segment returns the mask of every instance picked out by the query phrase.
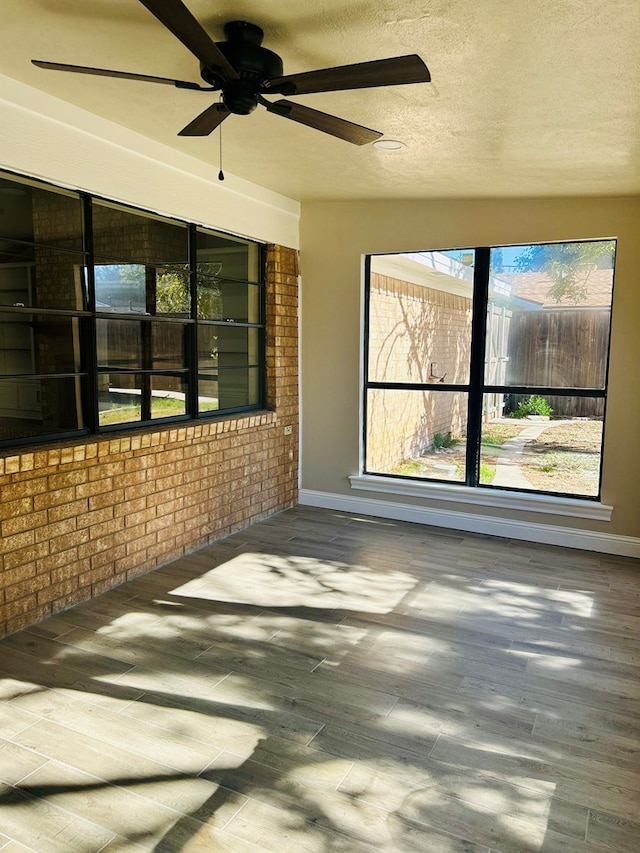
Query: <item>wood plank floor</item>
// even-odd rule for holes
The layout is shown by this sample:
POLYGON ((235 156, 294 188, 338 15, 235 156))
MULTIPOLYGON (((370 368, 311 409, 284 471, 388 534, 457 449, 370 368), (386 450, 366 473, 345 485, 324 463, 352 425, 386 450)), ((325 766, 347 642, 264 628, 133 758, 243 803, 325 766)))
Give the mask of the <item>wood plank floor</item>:
POLYGON ((116 853, 122 851, 325 853, 329 851, 401 851, 405 853, 636 853, 640 848, 640 565, 637 561, 298 507, 0 642, 0 850, 4 853, 116 853))

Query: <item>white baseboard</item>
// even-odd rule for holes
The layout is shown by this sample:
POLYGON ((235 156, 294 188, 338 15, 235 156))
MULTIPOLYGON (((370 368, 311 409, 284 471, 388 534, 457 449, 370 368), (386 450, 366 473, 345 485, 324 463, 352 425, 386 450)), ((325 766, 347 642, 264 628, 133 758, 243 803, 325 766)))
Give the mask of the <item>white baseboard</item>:
POLYGON ((369 498, 357 497, 306 489, 299 489, 299 504, 335 510, 361 515, 397 520, 540 543, 629 557, 640 558, 640 538, 601 533, 594 531, 501 518, 472 513, 466 513, 369 498))

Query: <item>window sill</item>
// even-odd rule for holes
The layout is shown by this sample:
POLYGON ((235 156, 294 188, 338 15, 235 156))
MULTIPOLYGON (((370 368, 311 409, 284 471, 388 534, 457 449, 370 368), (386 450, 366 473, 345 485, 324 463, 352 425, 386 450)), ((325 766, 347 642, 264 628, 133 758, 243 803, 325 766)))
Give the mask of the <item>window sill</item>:
POLYGON ((463 486, 429 482, 418 482, 373 475, 353 475, 349 477, 352 489, 427 499, 435 503, 444 502, 494 508, 565 516, 602 521, 610 521, 613 507, 599 502, 583 499, 559 497, 550 495, 515 492, 496 489, 482 489, 463 486))

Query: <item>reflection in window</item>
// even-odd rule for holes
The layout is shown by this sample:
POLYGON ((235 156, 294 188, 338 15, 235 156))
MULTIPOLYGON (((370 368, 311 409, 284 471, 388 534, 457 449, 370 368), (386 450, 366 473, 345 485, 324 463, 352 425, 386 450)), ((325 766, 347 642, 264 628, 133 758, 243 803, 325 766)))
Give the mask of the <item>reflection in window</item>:
POLYGON ((82 251, 84 237, 82 203, 79 194, 59 188, 45 187, 26 178, 0 175, 0 197, 4 212, 0 237, 14 246, 14 251, 19 253, 24 244, 35 244, 63 250, 82 251))
POLYGON ((188 229, 185 223, 167 220, 151 214, 107 202, 94 200, 92 207, 93 213, 93 248, 98 263, 103 259, 117 259, 145 265, 188 264, 188 229))
POLYGON ((31 437, 66 438, 80 431, 86 433, 161 420, 196 418, 212 413, 257 409, 263 402, 264 342, 264 272, 261 247, 252 242, 140 210, 0 173, 1 220, 0 225, 0 444, 26 444, 31 437))
POLYGON ((232 408, 258 405, 261 396, 260 373, 258 366, 214 370, 210 369, 202 369, 198 376, 198 407, 200 412, 215 411, 222 408, 232 408))
POLYGON ((186 324, 114 319, 97 319, 96 324, 96 333, 98 364, 101 369, 151 369, 156 370, 186 367, 186 324))
POLYGON ((198 319, 219 320, 230 322, 255 323, 260 323, 260 289, 256 285, 213 279, 209 277, 198 276, 198 319))
POLYGON ((30 307, 57 310, 84 310, 87 304, 85 261, 84 256, 41 246, 18 245, 5 240, 0 240, 0 304, 15 307, 30 307))
POLYGON ((260 338, 258 329, 225 325, 202 325, 198 329, 198 397, 205 406, 200 411, 210 410, 215 407, 230 408, 255 405, 259 399, 260 389, 258 366, 260 362, 260 338))
POLYGON ((48 314, 32 314, 20 313, 0 313, 0 375, 36 374, 75 373, 81 369, 80 338, 80 322, 78 318, 48 314))
POLYGON ((213 275, 220 278, 254 282, 260 281, 259 254, 257 244, 198 228, 196 236, 197 254, 197 274, 204 276, 213 275))
POLYGON ((10 440, 36 438, 84 428, 83 403, 87 392, 82 377, 32 377, 17 376, 9 378, 0 378, 0 440, 10 440))

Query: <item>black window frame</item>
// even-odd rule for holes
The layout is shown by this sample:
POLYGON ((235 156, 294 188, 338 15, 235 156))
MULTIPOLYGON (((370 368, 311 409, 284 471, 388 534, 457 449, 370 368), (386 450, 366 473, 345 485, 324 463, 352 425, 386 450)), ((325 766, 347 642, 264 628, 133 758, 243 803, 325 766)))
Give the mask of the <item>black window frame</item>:
MULTIPOLYGON (((69 195, 78 200, 81 213, 82 242, 75 248, 50 246, 45 243, 16 240, 0 233, 0 242, 10 239, 15 244, 20 242, 29 247, 58 251, 77 259, 83 281, 82 306, 75 309, 42 308, 36 305, 9 304, 0 306, 0 315, 37 315, 76 318, 79 325, 79 369, 71 373, 38 373, 0 374, 0 380, 17 381, 52 379, 72 379, 79 384, 79 404, 82 414, 82 426, 54 431, 0 439, 0 448, 28 447, 91 436, 102 436, 124 431, 148 431, 162 426, 218 419, 266 409, 266 246, 260 242, 221 231, 210 226, 183 220, 86 192, 56 185, 18 173, 0 170, 0 178, 61 195, 69 195), (95 268, 106 259, 95 257, 93 233, 93 206, 95 202, 185 228, 190 304, 189 316, 144 315, 100 310, 96 305, 95 268), (197 329, 204 325, 222 328, 255 328, 257 337, 256 358, 251 364, 241 365, 240 369, 257 371, 256 402, 215 409, 198 409, 198 366, 197 329), (208 319, 199 317, 197 300, 198 272, 197 233, 205 233, 256 252, 255 280, 223 278, 246 289, 247 295, 257 289, 257 317, 255 321, 240 322, 230 318, 208 319), (185 379, 185 414, 143 419, 101 425, 99 421, 99 395, 100 377, 111 373, 143 375, 147 377, 182 374, 185 379), (161 369, 143 366, 116 369, 98 363, 98 322, 121 320, 143 323, 143 328, 166 323, 183 326, 185 330, 184 352, 175 354, 176 358, 183 359, 184 367, 161 369)), ((138 262, 145 267, 160 267, 162 261, 150 263, 138 262)), ((131 259, 113 259, 114 263, 133 264, 131 259)))
MULTIPOLYGON (((596 502, 601 500, 603 453, 606 427, 608 384, 611 346, 611 328, 613 313, 613 294, 615 287, 615 260, 618 242, 614 236, 578 240, 556 241, 562 243, 612 242, 614 246, 612 276, 612 299, 609 321, 609 331, 604 369, 603 388, 584 388, 553 386, 505 385, 485 384, 485 354, 491 268, 491 251, 513 245, 503 244, 441 249, 435 248, 416 250, 426 252, 474 252, 474 257, 469 382, 459 384, 373 381, 369 379, 371 306, 371 258, 408 254, 404 252, 382 252, 364 255, 363 357, 362 410, 362 474, 393 480, 407 480, 414 483, 447 485, 453 489, 465 487, 481 490, 506 491, 529 495, 542 495, 596 502), (597 495, 591 495, 494 485, 480 482, 483 398, 485 394, 557 396, 594 398, 603 400, 602 434, 597 495), (368 413, 368 392, 376 390, 398 390, 436 393, 455 392, 468 394, 465 480, 455 481, 430 477, 370 470, 367 465, 368 413)), ((522 246, 553 245, 552 240, 538 243, 523 243, 522 246)))

